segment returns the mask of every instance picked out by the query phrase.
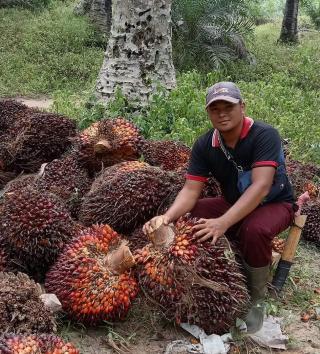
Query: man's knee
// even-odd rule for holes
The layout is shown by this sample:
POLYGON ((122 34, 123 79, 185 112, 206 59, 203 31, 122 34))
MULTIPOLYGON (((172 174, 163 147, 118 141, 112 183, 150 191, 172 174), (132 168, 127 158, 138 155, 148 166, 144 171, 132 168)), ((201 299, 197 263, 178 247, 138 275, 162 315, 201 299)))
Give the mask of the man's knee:
POLYGON ((215 198, 207 198, 199 199, 197 203, 193 209, 191 210, 191 214, 193 217, 206 218, 216 218, 222 216, 230 207, 230 205, 222 198, 219 197, 215 198))

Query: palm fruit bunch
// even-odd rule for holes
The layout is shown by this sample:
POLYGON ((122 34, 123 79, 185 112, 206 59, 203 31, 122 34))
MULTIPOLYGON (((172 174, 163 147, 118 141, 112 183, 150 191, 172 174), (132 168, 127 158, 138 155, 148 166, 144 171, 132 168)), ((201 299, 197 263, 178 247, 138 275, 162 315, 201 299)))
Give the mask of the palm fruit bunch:
POLYGON ((296 194, 297 195, 303 194, 306 191, 308 191, 311 197, 318 197, 320 193, 320 167, 314 164, 310 163, 304 163, 294 160, 288 160, 286 163, 286 167, 289 178, 290 179, 296 194))
POLYGON ((35 183, 36 188, 42 191, 47 191, 54 194, 60 198, 65 204, 73 217, 77 218, 83 196, 87 193, 90 188, 92 182, 86 170, 78 165, 74 155, 70 153, 59 159, 56 159, 46 165, 41 174, 37 179, 35 183))
POLYGON ((122 161, 135 160, 140 157, 140 153, 144 140, 138 128, 131 122, 121 117, 114 119, 104 119, 99 122, 98 129, 97 140, 95 144, 95 152, 104 155, 102 159, 105 166, 109 166, 122 161))
POLYGON ((11 193, 19 190, 24 188, 28 186, 33 186, 37 176, 36 174, 21 174, 12 180, 7 183, 4 189, 4 193, 11 193))
POLYGON ((15 122, 25 119, 25 117, 33 113, 37 112, 36 110, 32 109, 21 103, 17 101, 13 100, 0 100, 0 134, 7 133, 11 129, 15 122))
POLYGON ((249 297, 244 278, 228 242, 225 238, 220 238, 214 246, 209 242, 199 243, 193 238, 194 233, 193 228, 197 220, 185 215, 176 221, 174 227, 164 225, 160 222, 149 236, 151 243, 135 253, 135 258, 138 264, 137 271, 140 286, 151 298, 157 302, 167 318, 180 322, 186 322, 200 326, 208 333, 226 333, 236 317, 240 317, 248 305, 249 297))
POLYGON ((32 173, 37 171, 43 163, 51 161, 64 153, 71 144, 70 138, 76 135, 76 125, 74 121, 64 116, 51 113, 33 113, 18 121, 12 126, 8 140, 5 145, 5 149, 7 158, 4 162, 6 170, 19 172, 23 171, 32 173))
POLYGON ((212 176, 210 176, 205 184, 201 197, 204 198, 209 198, 216 197, 220 195, 221 195, 221 189, 219 184, 217 180, 212 176))
POLYGON ((72 318, 83 323, 92 325, 107 321, 116 321, 125 317, 132 301, 138 292, 138 285, 130 270, 135 262, 129 249, 114 230, 109 225, 96 225, 82 231, 64 250, 46 276, 45 286, 48 291, 57 295, 65 312, 72 318))
POLYGON ((160 169, 161 168, 150 166, 147 166, 132 170, 121 169, 110 178, 108 170, 99 178, 93 183, 90 191, 84 198, 80 213, 79 220, 88 226, 97 223, 103 223, 108 224, 118 232, 127 233, 132 231, 136 226, 141 224, 148 220, 151 216, 155 215, 162 204, 171 193, 174 186, 174 180, 175 176, 160 169))
POLYGON ((76 155, 78 164, 81 168, 85 168, 88 173, 90 177, 94 177, 97 172, 100 172, 103 167, 102 161, 99 155, 94 150, 94 144, 91 138, 86 135, 82 133, 72 139, 72 144, 73 154, 76 155))
POLYGON ((276 237, 275 236, 271 243, 272 245, 272 249, 276 252, 280 254, 282 254, 285 246, 286 240, 282 238, 276 237))
POLYGON ((55 195, 45 192, 39 191, 31 187, 27 187, 10 193, 5 193, 1 206, 2 211, 0 217, 0 235, 5 241, 9 248, 9 252, 13 252, 19 258, 27 273, 40 280, 47 270, 49 266, 53 263, 64 246, 72 237, 75 231, 75 224, 62 202, 55 195))
POLYGON ((16 275, 12 273, 0 272, 0 333, 12 332, 17 334, 24 333, 49 333, 55 330, 55 326, 52 313, 45 306, 40 297, 42 293, 40 285, 31 280, 26 274, 20 273, 16 275))
POLYGON ((307 220, 302 232, 302 237, 306 240, 313 243, 319 247, 320 247, 320 199, 310 201, 302 206, 302 210, 301 214, 303 215, 307 215, 307 220))
POLYGON ((187 167, 190 157, 191 151, 189 147, 184 144, 180 142, 168 140, 164 141, 158 141, 148 140, 143 144, 142 153, 145 161, 151 165, 158 166, 165 170, 182 170, 184 171, 187 167))
POLYGON ((6 172, 1 170, 1 166, 0 169, 0 190, 4 188, 9 181, 10 181, 16 177, 16 174, 13 172, 6 172))
POLYGON ((133 232, 125 236, 129 243, 130 250, 134 252, 135 251, 139 249, 141 249, 145 246, 150 242, 148 237, 146 236, 142 230, 142 226, 138 226, 133 232))
POLYGON ((71 342, 66 342, 59 337, 54 335, 48 334, 19 335, 10 333, 0 337, 0 353, 3 354, 80 354, 80 352, 71 342))

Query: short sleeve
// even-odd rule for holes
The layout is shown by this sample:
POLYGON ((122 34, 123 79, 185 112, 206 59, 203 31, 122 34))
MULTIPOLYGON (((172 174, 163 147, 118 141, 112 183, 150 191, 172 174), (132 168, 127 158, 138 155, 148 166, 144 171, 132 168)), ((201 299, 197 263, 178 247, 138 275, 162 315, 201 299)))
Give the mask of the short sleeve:
POLYGON ((201 141, 200 137, 195 143, 192 148, 191 156, 188 169, 186 176, 186 179, 194 180, 198 181, 205 182, 208 180, 209 174, 209 168, 207 163, 206 162, 206 156, 204 147, 201 141))
POLYGON ((281 138, 277 130, 271 127, 261 131, 257 136, 254 144, 253 153, 253 161, 252 168, 256 167, 265 166, 271 166, 277 168, 279 165, 282 148, 281 138))

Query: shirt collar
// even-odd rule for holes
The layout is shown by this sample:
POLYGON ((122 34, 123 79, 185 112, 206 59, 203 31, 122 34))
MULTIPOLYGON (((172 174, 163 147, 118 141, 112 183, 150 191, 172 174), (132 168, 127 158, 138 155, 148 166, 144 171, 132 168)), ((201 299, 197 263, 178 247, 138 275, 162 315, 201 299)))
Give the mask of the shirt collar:
MULTIPOLYGON (((242 131, 241 129, 240 139, 242 139, 246 138, 254 122, 254 120, 253 119, 249 117, 245 117, 243 122, 242 131)), ((214 147, 218 147, 220 146, 217 134, 217 130, 215 129, 213 133, 212 140, 212 146, 214 147)))

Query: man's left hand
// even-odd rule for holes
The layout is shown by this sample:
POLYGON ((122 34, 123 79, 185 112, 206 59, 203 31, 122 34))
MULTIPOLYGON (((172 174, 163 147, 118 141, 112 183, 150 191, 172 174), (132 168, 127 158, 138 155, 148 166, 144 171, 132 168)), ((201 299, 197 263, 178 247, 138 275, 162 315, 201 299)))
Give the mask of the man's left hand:
POLYGON ((212 238, 211 244, 215 244, 219 237, 220 237, 225 234, 226 230, 227 232, 228 227, 220 218, 210 219, 206 219, 202 218, 198 220, 197 224, 193 226, 193 230, 196 231, 194 235, 195 238, 198 238, 198 242, 203 242, 211 238, 212 238))

